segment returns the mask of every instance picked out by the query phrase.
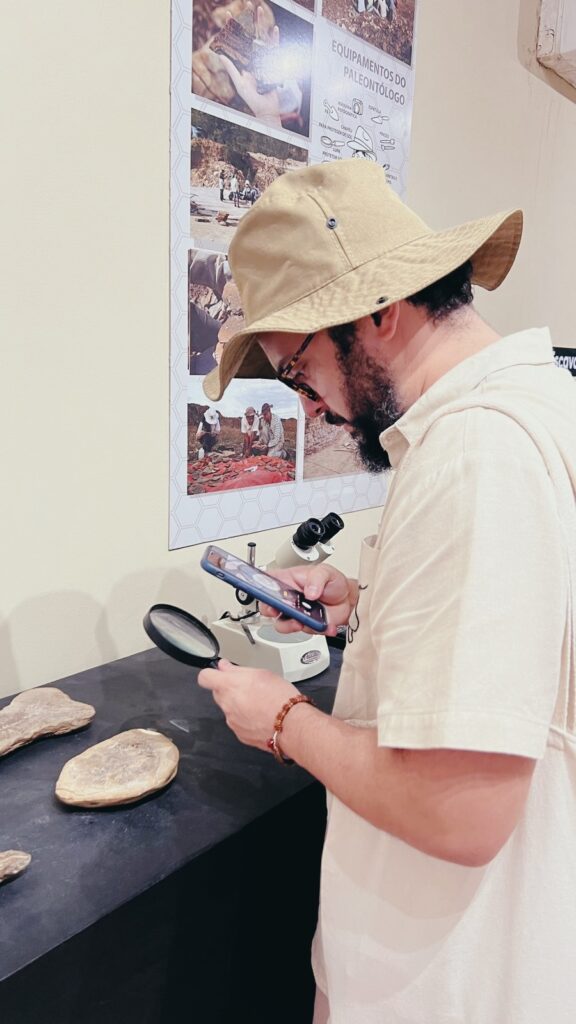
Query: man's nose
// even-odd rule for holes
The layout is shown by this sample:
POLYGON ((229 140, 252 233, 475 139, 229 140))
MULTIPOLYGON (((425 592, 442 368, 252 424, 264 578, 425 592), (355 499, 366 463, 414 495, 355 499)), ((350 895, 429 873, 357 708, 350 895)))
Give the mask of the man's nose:
POLYGON ((300 396, 301 403, 304 411, 308 417, 318 417, 328 410, 328 407, 324 401, 319 397, 314 400, 304 396, 300 396))

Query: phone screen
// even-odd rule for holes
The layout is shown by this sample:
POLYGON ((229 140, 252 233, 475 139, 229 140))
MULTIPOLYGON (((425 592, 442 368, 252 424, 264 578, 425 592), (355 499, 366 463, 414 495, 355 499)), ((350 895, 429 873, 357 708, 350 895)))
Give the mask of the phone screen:
POLYGON ((280 581, 245 561, 221 549, 212 546, 207 549, 204 561, 218 572, 225 573, 233 578, 234 583, 241 589, 244 584, 248 593, 255 593, 264 603, 268 594, 272 605, 278 602, 285 606, 285 614, 290 615, 290 608, 297 613, 297 617, 305 616, 324 626, 326 622, 323 606, 319 602, 308 601, 301 592, 287 586, 280 581))

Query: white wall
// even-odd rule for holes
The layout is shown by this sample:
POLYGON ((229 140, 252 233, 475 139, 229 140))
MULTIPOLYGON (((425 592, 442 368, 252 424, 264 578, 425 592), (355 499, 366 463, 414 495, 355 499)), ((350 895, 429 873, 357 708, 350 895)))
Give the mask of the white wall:
POLYGON ((576 343, 576 320, 573 301, 576 234, 576 91, 535 62, 538 0, 420 0, 416 57, 416 90, 413 126, 409 201, 433 227, 442 227, 501 209, 522 206, 526 215, 525 232, 517 265, 501 289, 493 293, 478 292, 477 308, 501 331, 515 331, 527 326, 549 324, 558 345, 576 343))
MULTIPOLYGON (((168 488, 169 0, 25 0, 2 0, 0 45, 2 162, 0 267, 2 363, 0 412, 2 448, 0 570, 0 693, 8 694, 146 648, 140 622, 147 605, 163 598, 210 615, 223 609, 227 590, 197 569, 199 550, 167 551, 168 488)), ((575 226, 576 107, 568 92, 552 89, 541 70, 529 71, 535 39, 534 0, 483 0, 482 4, 455 0, 420 0, 410 202, 432 225, 440 227, 519 203, 527 210, 528 228, 519 265, 500 293, 479 299, 479 308, 503 331, 549 322, 559 343, 575 342, 572 275, 575 226)), ((361 535, 373 531, 379 515, 374 510, 348 516, 337 559, 344 571, 354 572, 361 535)), ((260 559, 266 560, 289 530, 257 535, 260 559)), ((243 554, 245 538, 226 545, 243 554)))

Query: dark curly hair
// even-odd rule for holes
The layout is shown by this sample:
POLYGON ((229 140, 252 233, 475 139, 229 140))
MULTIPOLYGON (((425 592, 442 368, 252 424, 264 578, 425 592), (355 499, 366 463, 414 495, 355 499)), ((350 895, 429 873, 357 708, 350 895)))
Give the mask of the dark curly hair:
POLYGON ((457 310, 471 303, 473 298, 471 279, 473 270, 472 263, 469 259, 456 269, 432 284, 411 296, 407 297, 406 301, 415 306, 424 306, 435 323, 445 319, 457 310))
MULTIPOLYGON (((456 269, 420 291, 408 297, 406 301, 415 306, 424 306, 435 323, 442 321, 458 310, 470 304, 473 298, 471 279, 473 269, 471 261, 470 259, 456 269)), ((356 324, 347 323, 328 328, 328 334, 344 356, 349 355, 352 344, 356 337, 356 324)), ((376 323, 380 323, 382 312, 376 312, 371 315, 376 323)))

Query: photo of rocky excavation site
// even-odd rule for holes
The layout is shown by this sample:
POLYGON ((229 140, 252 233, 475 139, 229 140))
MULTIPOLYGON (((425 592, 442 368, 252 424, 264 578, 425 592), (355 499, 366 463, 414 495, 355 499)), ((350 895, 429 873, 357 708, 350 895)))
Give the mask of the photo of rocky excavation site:
POLYGON ((190 233, 198 245, 222 252, 227 251, 234 230, 240 219, 273 181, 287 171, 307 165, 308 152, 300 147, 269 137, 201 111, 193 110, 191 122, 190 181, 190 233))

